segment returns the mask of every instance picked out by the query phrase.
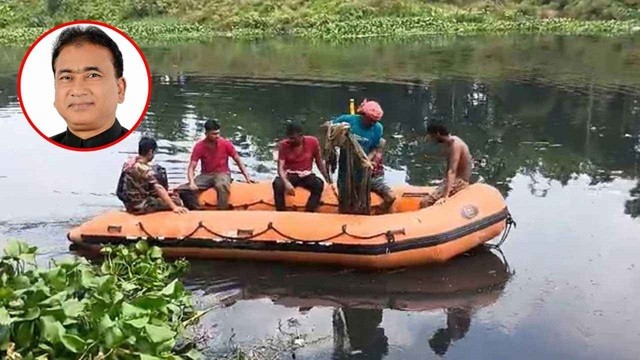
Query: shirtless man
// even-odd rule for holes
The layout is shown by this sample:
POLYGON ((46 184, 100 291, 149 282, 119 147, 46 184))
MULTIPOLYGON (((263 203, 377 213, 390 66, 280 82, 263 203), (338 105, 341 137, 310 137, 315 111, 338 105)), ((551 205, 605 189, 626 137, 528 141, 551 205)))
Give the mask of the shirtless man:
POLYGON ((456 136, 450 135, 445 126, 432 124, 427 127, 427 135, 430 141, 444 145, 447 158, 447 168, 445 178, 441 184, 433 191, 421 199, 420 206, 422 208, 443 203, 451 196, 469 186, 470 178, 473 165, 472 157, 466 144, 463 140, 456 136))

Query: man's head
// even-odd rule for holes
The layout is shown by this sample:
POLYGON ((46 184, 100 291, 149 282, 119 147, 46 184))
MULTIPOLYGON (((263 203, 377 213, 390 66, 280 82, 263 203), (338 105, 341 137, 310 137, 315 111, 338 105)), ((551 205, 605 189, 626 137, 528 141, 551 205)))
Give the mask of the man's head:
POLYGON ((299 145, 302 143, 303 139, 303 132, 302 127, 298 124, 292 123, 288 123, 286 129, 286 135, 288 140, 295 145, 299 145))
POLYGON ((443 143, 445 140, 449 135, 449 133, 446 127, 442 125, 436 124, 432 124, 427 127, 427 135, 430 141, 437 143, 443 143))
POLYGON ((52 55, 52 66, 55 82, 55 98, 54 105, 71 130, 82 131, 100 130, 115 120, 117 104, 124 102, 126 83, 123 77, 123 57, 116 43, 103 31, 97 27, 91 26, 85 27, 75 26, 64 29, 55 42, 52 55))
POLYGON ((149 161, 153 160, 157 147, 157 143, 154 139, 146 137, 142 137, 139 142, 138 149, 138 155, 145 157, 149 161))
POLYGON ((214 120, 207 120, 204 125, 205 135, 207 140, 210 141, 215 142, 220 136, 220 129, 221 127, 218 121, 214 120))
POLYGON ((365 121, 366 124, 370 126, 374 124, 379 121, 382 117, 384 113, 379 103, 375 101, 370 101, 366 99, 358 106, 357 113, 361 115, 365 121))

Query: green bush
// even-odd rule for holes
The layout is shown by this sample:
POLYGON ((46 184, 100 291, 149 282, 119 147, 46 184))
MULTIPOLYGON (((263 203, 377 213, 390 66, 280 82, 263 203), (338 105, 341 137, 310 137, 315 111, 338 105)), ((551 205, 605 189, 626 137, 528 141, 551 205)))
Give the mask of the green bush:
POLYGON ((134 246, 107 247, 103 249, 104 261, 99 267, 82 258, 51 262, 51 267, 42 268, 35 265, 36 247, 20 242, 13 241, 6 248, 0 262, 0 357, 12 359, 190 359, 199 356, 195 350, 181 351, 176 347, 176 340, 189 324, 203 313, 194 311, 190 295, 176 277, 187 269, 186 261, 178 261, 172 264, 165 262, 162 258, 160 249, 140 242, 134 246))

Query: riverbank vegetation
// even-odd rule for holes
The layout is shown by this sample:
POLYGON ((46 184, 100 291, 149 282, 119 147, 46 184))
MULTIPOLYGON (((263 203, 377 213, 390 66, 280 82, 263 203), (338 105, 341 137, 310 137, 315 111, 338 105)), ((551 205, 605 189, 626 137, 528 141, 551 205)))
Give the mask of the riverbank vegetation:
POLYGON ((4 44, 28 44, 45 30, 59 23, 77 19, 94 19, 108 22, 120 27, 141 43, 171 43, 189 41, 208 41, 216 37, 250 39, 280 36, 291 36, 329 40, 340 40, 368 37, 391 37, 402 38, 433 34, 524 33, 599 34, 626 34, 640 32, 640 0, 508 0, 498 1, 476 0, 442 0, 438 1, 398 0, 270 0, 263 1, 200 0, 9 0, 0 4, 0 38, 4 44))
POLYGON ((149 246, 143 242, 129 246, 108 247, 103 250, 104 260, 101 264, 94 264, 83 258, 52 260, 49 267, 38 266, 35 259, 37 248, 22 242, 12 241, 6 247, 0 262, 0 358, 13 360, 26 359, 141 359, 145 360, 164 359, 195 359, 201 357, 192 341, 181 335, 206 312, 194 310, 191 295, 177 278, 188 268, 185 261, 170 263, 163 261, 160 248, 149 246))

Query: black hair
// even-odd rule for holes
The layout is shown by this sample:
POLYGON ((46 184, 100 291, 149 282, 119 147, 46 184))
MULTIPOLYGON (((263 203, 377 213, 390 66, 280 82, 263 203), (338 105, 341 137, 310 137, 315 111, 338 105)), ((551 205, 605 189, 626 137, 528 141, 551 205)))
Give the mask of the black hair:
POLYGON ((155 151, 157 148, 157 142, 152 138, 146 137, 142 137, 139 142, 138 149, 138 154, 143 156, 148 154, 148 152, 152 150, 155 151))
POLYGON ((204 124, 205 133, 207 133, 213 130, 220 130, 221 127, 218 121, 214 120, 207 120, 204 124))
POLYGON ((295 123, 288 123, 286 127, 286 136, 289 137, 300 134, 300 135, 303 134, 303 130, 301 126, 299 124, 295 123))
POLYGON ((55 74, 55 63, 63 48, 70 45, 86 43, 104 47, 109 50, 112 56, 112 61, 115 71, 116 78, 121 78, 123 75, 123 56, 116 42, 112 39, 102 30, 95 26, 88 26, 84 28, 80 26, 73 26, 63 30, 56 40, 54 46, 52 56, 52 69, 55 74))
POLYGON ((430 134, 435 134, 439 135, 444 136, 450 135, 447 129, 444 125, 436 124, 429 124, 427 128, 427 133, 430 134))

